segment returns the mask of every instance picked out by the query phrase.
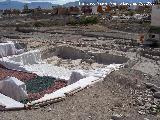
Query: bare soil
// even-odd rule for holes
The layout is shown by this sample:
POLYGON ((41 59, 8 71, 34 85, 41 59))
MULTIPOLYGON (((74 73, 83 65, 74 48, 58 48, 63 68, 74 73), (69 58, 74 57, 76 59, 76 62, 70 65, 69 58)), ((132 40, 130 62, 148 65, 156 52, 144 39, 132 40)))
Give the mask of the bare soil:
MULTIPOLYGON (((159 56, 159 49, 152 48, 153 54, 148 49, 142 48, 137 44, 137 40, 134 33, 125 33, 121 31, 110 30, 100 26, 75 27, 65 26, 67 27, 36 28, 39 30, 35 32, 25 33, 15 31, 15 28, 1 28, 1 41, 11 40, 26 43, 28 50, 32 49, 43 48, 51 49, 59 45, 67 45, 77 47, 79 47, 84 50, 89 49, 95 51, 104 51, 109 52, 115 54, 121 54, 131 59, 126 68, 114 72, 107 76, 103 82, 100 82, 91 87, 80 92, 74 95, 69 97, 63 101, 37 109, 17 111, 10 111, 0 112, 0 116, 1 120, 110 120, 116 114, 122 116, 114 120, 117 120, 154 120, 160 120, 160 113, 153 114, 147 110, 144 112, 140 111, 140 107, 143 107, 139 105, 138 106, 136 101, 139 97, 143 97, 149 99, 148 101, 144 101, 144 104, 154 102, 147 97, 153 93, 146 88, 144 84, 148 82, 155 84, 159 87, 160 75, 159 77, 160 60, 159 58, 155 60, 155 56, 159 56), (151 58, 146 57, 145 54, 142 54, 146 49, 151 58), (123 34, 122 38, 118 38, 115 36, 120 36, 123 34), (107 37, 106 35, 110 36, 112 32, 114 36, 107 37), (99 32, 92 30, 98 28, 99 32), (129 37, 133 39, 128 39, 129 37)), ((153 98, 152 94, 150 98, 153 98)))

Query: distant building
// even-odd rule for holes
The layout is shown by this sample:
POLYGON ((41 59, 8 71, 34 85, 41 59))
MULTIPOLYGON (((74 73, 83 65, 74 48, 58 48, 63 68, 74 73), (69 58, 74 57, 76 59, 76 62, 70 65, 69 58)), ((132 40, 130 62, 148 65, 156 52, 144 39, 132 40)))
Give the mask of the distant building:
POLYGON ((156 4, 158 5, 153 5, 152 8, 151 21, 151 26, 160 27, 160 4, 156 4))
POLYGON ((154 2, 154 4, 160 4, 160 0, 153 0, 154 2))
POLYGON ((155 3, 156 4, 152 6, 151 22, 151 27, 147 34, 145 36, 144 44, 158 46, 160 47, 160 1, 158 0, 156 0, 155 3))
POLYGON ((3 14, 3 10, 0 10, 0 18, 3 14))
POLYGON ((137 9, 137 5, 130 5, 128 8, 128 10, 136 10, 137 9))
POLYGON ((81 12, 85 14, 92 14, 92 6, 85 5, 81 7, 81 12))
POLYGON ((98 6, 94 5, 96 6, 92 6, 92 14, 98 14, 97 9, 98 6))
POLYGON ((51 14, 54 15, 58 14, 58 8, 56 7, 52 7, 52 9, 51 14))
POLYGON ((69 7, 68 10, 69 14, 73 15, 77 15, 80 14, 80 8, 76 6, 75 7, 71 6, 73 7, 69 7))

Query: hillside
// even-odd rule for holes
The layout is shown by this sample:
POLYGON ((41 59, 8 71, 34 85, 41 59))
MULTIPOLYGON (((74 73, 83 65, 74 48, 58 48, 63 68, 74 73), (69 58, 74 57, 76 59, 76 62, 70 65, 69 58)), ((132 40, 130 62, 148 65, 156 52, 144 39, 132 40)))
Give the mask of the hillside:
POLYGON ((28 4, 29 8, 37 8, 39 6, 42 8, 46 9, 51 8, 53 7, 51 6, 56 6, 56 4, 53 4, 49 2, 38 2, 24 3, 16 1, 12 1, 8 0, 6 1, 0 2, 0 9, 23 9, 24 5, 27 4, 28 4))
POLYGON ((74 1, 76 2, 70 2, 63 5, 66 7, 75 6, 79 6, 79 1, 74 1))

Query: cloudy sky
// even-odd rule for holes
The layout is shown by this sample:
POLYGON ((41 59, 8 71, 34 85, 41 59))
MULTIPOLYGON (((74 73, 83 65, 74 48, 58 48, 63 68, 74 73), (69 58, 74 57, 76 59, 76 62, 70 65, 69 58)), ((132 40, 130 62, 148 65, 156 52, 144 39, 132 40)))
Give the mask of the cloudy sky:
MULTIPOLYGON (((64 4, 68 2, 73 2, 78 0, 12 0, 10 1, 14 1, 27 2, 33 2, 37 1, 44 2, 50 2, 54 4, 64 4)), ((6 1, 4 0, 0 0, 0 2, 2 1, 6 1)))

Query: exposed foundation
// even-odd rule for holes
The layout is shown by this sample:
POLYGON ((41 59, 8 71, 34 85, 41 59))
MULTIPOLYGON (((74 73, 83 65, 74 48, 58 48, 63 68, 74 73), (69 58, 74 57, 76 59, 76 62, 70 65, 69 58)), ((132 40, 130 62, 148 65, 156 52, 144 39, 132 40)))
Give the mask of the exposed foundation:
MULTIPOLYGON (((64 98, 69 95, 77 92, 84 89, 93 84, 104 79, 106 75, 111 73, 113 71, 120 69, 122 64, 126 63, 129 59, 123 56, 113 55, 106 52, 83 50, 83 49, 65 46, 59 46, 57 47, 51 48, 47 50, 37 50, 31 51, 18 55, 16 55, 6 59, 6 61, 1 61, 1 64, 8 69, 15 70, 15 78, 19 72, 16 71, 22 71, 23 75, 25 71, 25 73, 33 79, 30 79, 24 82, 27 87, 28 99, 20 101, 18 101, 22 103, 26 103, 31 106, 37 104, 45 103, 49 100, 54 100, 58 98, 64 98), (53 63, 58 61, 58 65, 53 63), (31 104, 26 102, 30 101, 31 104), (30 76, 33 74, 34 77, 30 76), (34 88, 32 88, 34 84, 34 88)), ((1 69, 6 73, 10 70, 1 69)))
MULTIPOLYGON (((60 46, 56 48, 53 48, 52 53, 51 52, 50 56, 51 54, 59 57, 59 58, 66 59, 76 60, 77 59, 81 59, 85 61, 89 60, 87 59, 91 59, 96 63, 103 64, 107 65, 115 63, 116 64, 121 64, 126 63, 129 59, 123 56, 113 55, 108 53, 102 52, 104 53, 98 52, 93 52, 85 50, 78 49, 73 47, 64 46, 60 46)), ((45 60, 45 57, 44 57, 46 54, 45 52, 45 55, 42 55, 45 60)))

